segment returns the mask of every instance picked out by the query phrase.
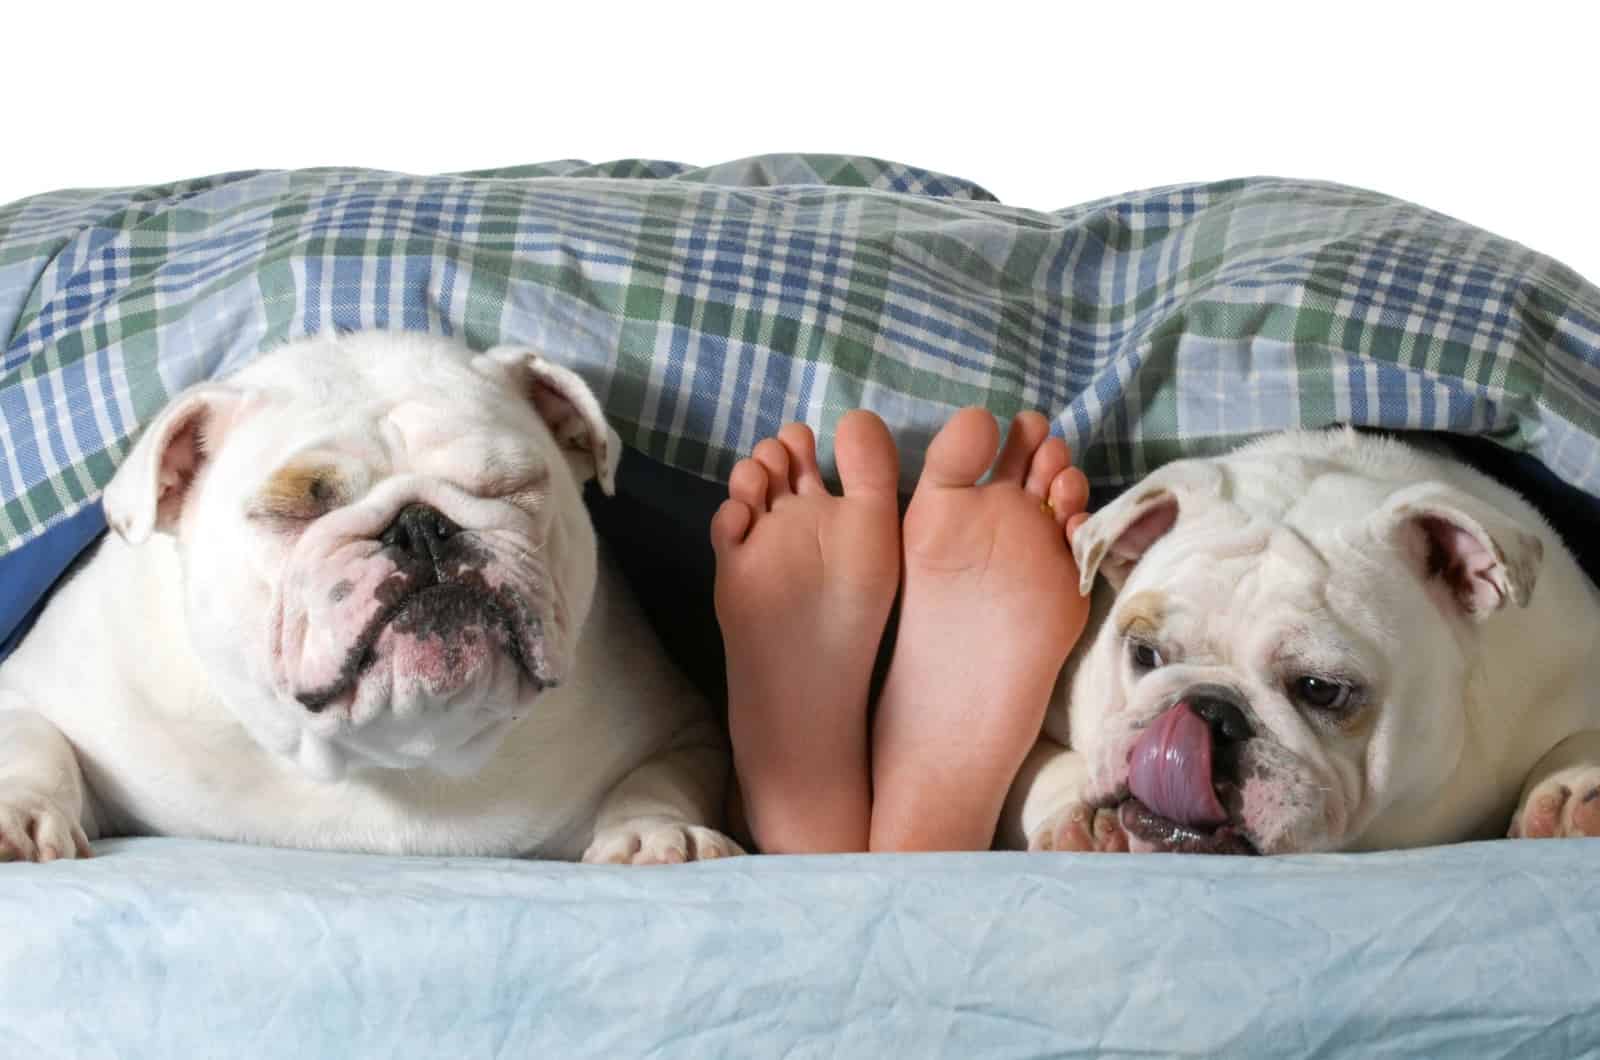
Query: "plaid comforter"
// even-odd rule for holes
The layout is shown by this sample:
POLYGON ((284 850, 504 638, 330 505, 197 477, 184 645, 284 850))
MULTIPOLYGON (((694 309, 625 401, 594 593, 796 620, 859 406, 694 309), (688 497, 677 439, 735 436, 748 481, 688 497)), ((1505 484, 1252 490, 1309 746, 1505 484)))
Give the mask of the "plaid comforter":
POLYGON ((563 163, 433 177, 345 169, 235 173, 155 187, 53 193, 0 207, 0 555, 94 501, 137 431, 178 388, 231 370, 264 347, 326 328, 411 328, 457 335, 473 346, 525 341, 580 372, 594 385, 625 441, 674 466, 718 478, 758 439, 792 418, 817 426, 826 458, 830 428, 846 408, 873 407, 896 429, 909 481, 926 441, 954 407, 977 402, 1004 416, 1027 406, 1047 410, 1098 486, 1118 486, 1179 455, 1213 452, 1268 430, 1335 423, 1478 433, 1537 456, 1565 481, 1600 496, 1600 291, 1548 257, 1417 206, 1349 187, 1273 178, 1162 188, 1048 213, 1007 206, 966 181, 872 159, 775 155, 700 170, 663 162, 563 163))

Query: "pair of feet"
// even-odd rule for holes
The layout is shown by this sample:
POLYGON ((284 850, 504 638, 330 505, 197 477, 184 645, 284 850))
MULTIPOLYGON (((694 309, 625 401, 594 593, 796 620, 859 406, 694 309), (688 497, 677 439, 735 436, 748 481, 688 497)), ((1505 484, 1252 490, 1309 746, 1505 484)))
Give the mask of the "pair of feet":
POLYGON ((988 849, 1007 789, 1038 733, 1056 677, 1088 614, 1066 537, 1083 517, 1088 483, 1038 412, 1017 415, 997 459, 999 427, 985 409, 958 412, 933 440, 902 527, 897 503, 898 459, 889 431, 871 412, 852 411, 837 426, 835 452, 843 496, 829 494, 820 474, 811 430, 790 423, 733 468, 727 500, 710 524, 717 564, 716 607, 727 653, 730 729, 745 821, 764 852, 988 849), (869 722, 868 684, 896 591, 902 606, 888 674, 869 722))

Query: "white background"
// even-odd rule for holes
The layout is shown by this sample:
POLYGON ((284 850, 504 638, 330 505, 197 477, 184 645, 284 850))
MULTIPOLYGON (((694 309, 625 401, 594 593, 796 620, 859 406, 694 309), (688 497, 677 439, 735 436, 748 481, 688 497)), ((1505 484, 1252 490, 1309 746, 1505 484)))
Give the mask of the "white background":
POLYGON ((1258 174, 1334 179, 1406 197, 1535 247, 1600 282, 1600 6, 1528 2, 1492 6, 1348 3, 1206 4, 914 4, 587 4, 582 15, 526 3, 456 0, 419 7, 324 3, 119 4, 116 13, 52 0, 20 0, 0 15, 0 89, 7 104, 0 141, 0 203, 52 188, 154 182, 232 169, 347 164, 423 173, 573 157, 596 161, 640 155, 703 164, 769 151, 862 152, 973 178, 1010 204, 1048 209, 1157 184, 1258 174))

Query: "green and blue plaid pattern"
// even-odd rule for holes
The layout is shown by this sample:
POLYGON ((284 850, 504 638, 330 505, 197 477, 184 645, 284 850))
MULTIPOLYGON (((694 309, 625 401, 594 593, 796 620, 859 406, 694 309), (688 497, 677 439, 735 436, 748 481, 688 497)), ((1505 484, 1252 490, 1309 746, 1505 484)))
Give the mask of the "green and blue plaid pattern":
POLYGON ((970 182, 865 157, 770 156, 700 170, 666 162, 559 163, 427 178, 351 169, 235 173, 158 187, 50 193, 0 208, 0 320, 8 337, 0 357, 0 555, 96 499, 136 431, 181 387, 232 370, 266 347, 328 328, 406 328, 458 336, 472 346, 524 342, 579 371, 595 388, 625 441, 676 467, 719 479, 759 439, 793 418, 817 427, 827 461, 831 427, 847 408, 874 407, 896 430, 908 483, 934 430, 960 405, 1045 409, 1098 486, 1125 484, 1172 457, 1217 451, 1269 430, 1334 423, 1478 433, 1537 456, 1566 481, 1600 495, 1600 291, 1545 256, 1417 206, 1358 189, 1302 181, 1255 179, 1157 189, 1050 213, 1003 206, 970 182))

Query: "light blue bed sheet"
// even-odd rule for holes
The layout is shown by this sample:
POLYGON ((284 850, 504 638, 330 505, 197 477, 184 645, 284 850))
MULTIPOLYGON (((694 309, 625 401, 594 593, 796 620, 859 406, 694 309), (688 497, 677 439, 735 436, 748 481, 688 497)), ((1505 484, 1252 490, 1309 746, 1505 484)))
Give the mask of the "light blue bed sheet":
POLYGON ((1407 853, 1274 859, 1003 854, 846 858, 751 858, 694 866, 630 870, 510 861, 311 854, 191 841, 106 841, 92 862, 0 866, 0 1053, 21 1057, 681 1057, 854 1056, 892 1058, 1165 1055, 1572 1056, 1600 1045, 1600 841, 1494 842, 1407 853))

